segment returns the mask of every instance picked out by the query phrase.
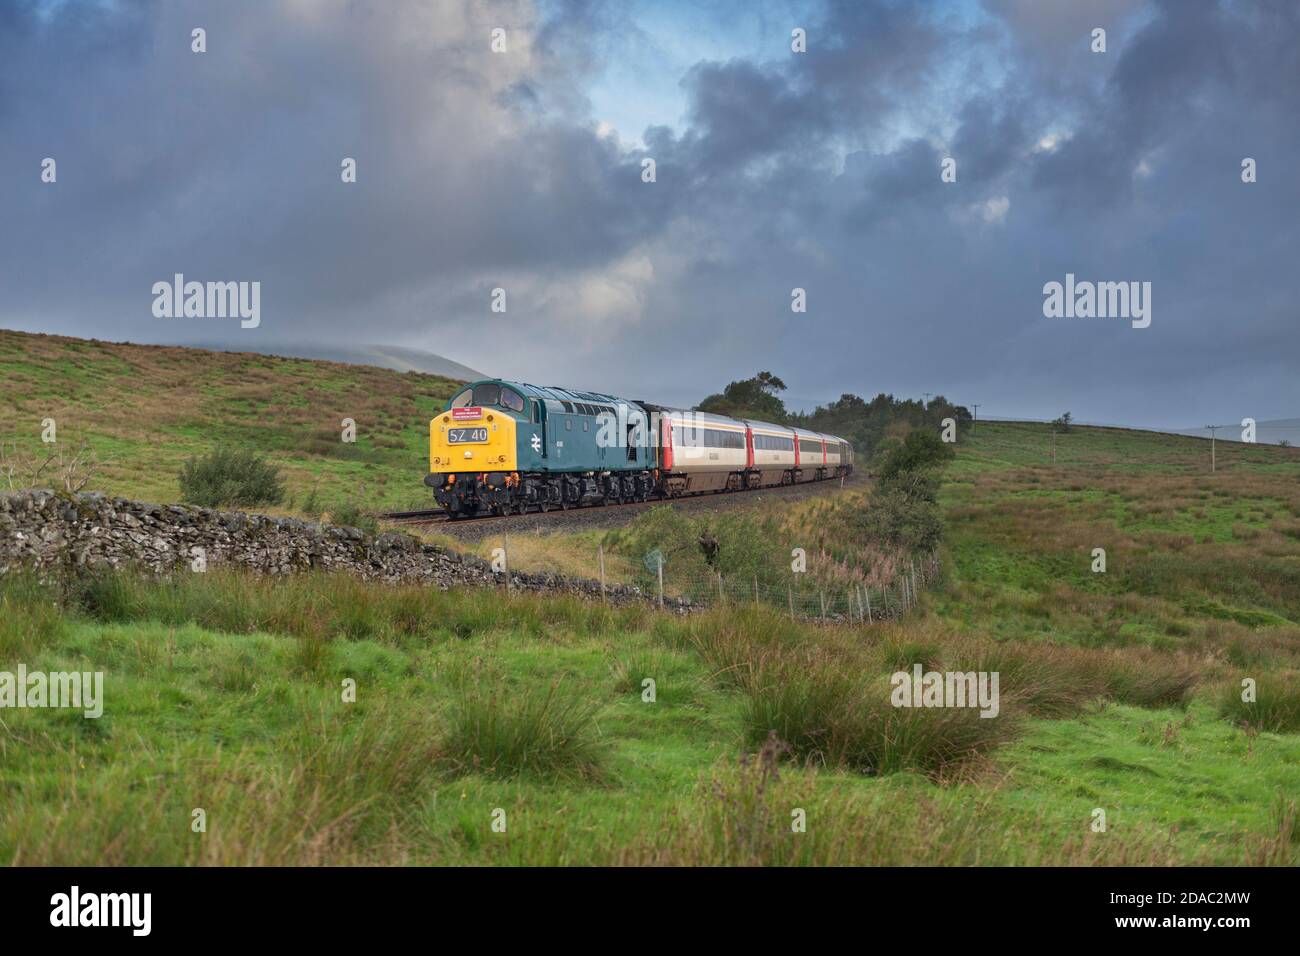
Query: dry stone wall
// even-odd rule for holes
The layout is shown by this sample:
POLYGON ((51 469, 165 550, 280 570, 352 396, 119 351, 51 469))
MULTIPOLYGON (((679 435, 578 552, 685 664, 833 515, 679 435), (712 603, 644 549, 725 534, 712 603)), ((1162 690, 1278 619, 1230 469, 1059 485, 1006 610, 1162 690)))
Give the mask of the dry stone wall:
MULTIPOLYGON (((98 567, 138 567, 163 575, 176 570, 190 571, 199 548, 208 569, 236 566, 262 574, 279 575, 316 569, 391 583, 422 583, 444 589, 459 586, 505 586, 505 577, 483 560, 424 543, 400 532, 372 535, 355 528, 315 524, 294 519, 179 505, 156 505, 94 493, 73 495, 36 490, 0 494, 0 573, 26 567, 42 571, 69 571, 98 567)), ((575 593, 599 598, 600 583, 558 575, 511 572, 509 586, 522 591, 575 593)), ((636 587, 609 586, 608 600, 622 604, 648 598, 636 587)), ((684 610, 689 606, 679 601, 675 607, 684 610)))

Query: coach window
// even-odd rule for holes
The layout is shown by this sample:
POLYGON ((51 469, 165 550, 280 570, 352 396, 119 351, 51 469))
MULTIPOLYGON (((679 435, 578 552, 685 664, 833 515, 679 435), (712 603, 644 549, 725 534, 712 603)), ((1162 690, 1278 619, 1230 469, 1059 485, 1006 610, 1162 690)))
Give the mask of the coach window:
POLYGON ((472 389, 468 388, 457 395, 452 401, 450 407, 455 408, 465 407, 469 405, 472 399, 473 394, 472 389))
POLYGON ((506 408, 513 411, 523 413, 525 406, 523 398, 512 389, 506 388, 501 391, 501 405, 506 408))
POLYGON ((482 383, 474 386, 473 395, 474 404, 478 406, 494 406, 498 404, 501 396, 501 387, 495 383, 482 383))

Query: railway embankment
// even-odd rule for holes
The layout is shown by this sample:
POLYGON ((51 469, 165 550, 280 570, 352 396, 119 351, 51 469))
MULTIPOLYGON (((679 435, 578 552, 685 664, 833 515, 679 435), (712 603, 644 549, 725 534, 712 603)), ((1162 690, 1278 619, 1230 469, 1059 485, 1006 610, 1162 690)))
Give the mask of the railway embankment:
MULTIPOLYGON (((132 567, 159 574, 202 573, 221 567, 237 567, 268 575, 284 575, 312 570, 345 573, 372 580, 394 583, 424 583, 444 589, 455 587, 506 587, 522 591, 578 594, 600 599, 603 590, 597 581, 545 573, 496 572, 488 561, 423 542, 397 531, 373 535, 357 528, 309 523, 297 519, 180 505, 158 505, 94 493, 69 495, 41 489, 0 494, 0 574, 27 568, 42 573, 75 573, 86 569, 132 567)), ((612 603, 628 603, 653 599, 637 587, 609 585, 603 595, 612 603)), ((690 601, 672 600, 665 602, 679 612, 691 609, 690 601)))

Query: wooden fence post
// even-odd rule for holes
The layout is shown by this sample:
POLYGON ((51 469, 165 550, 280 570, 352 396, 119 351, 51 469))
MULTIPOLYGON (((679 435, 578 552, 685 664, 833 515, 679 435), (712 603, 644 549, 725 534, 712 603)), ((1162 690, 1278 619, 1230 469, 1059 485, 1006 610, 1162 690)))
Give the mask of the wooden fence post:
POLYGON ((602 601, 607 604, 604 557, 603 556, 603 544, 598 546, 599 569, 602 601))

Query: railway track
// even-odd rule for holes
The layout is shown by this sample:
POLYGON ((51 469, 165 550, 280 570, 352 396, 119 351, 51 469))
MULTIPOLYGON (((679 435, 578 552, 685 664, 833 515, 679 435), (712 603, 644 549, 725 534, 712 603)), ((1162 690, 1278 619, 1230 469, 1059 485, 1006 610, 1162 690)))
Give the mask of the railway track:
MULTIPOLYGON (((776 486, 755 491, 741 492, 710 492, 671 498, 653 498, 642 501, 564 507, 554 506, 548 511, 530 511, 523 515, 485 515, 452 519, 442 509, 379 513, 378 519, 394 524, 418 526, 440 524, 459 527, 481 527, 492 523, 513 521, 531 523, 548 520, 557 522, 573 518, 592 517, 613 512, 644 510, 661 504, 680 505, 700 504, 721 499, 736 499, 752 494, 789 493, 802 494, 831 492, 840 488, 842 483, 833 479, 821 482, 776 486)), ((845 480, 847 484, 862 480, 863 475, 854 475, 845 480)))
MULTIPOLYGON (((553 517, 558 518, 568 515, 624 509, 646 508, 658 504, 707 497, 705 494, 678 498, 653 498, 643 501, 575 506, 564 508, 557 505, 546 511, 531 511, 523 515, 481 515, 454 519, 456 524, 474 524, 509 520, 521 517, 532 518, 553 517)), ((399 524, 417 525, 452 522, 449 515, 440 509, 436 510, 380 513, 377 518, 399 524)))
POLYGON ((381 520, 399 524, 417 524, 430 523, 447 520, 447 513, 441 509, 398 512, 386 512, 377 514, 376 517, 381 520))

